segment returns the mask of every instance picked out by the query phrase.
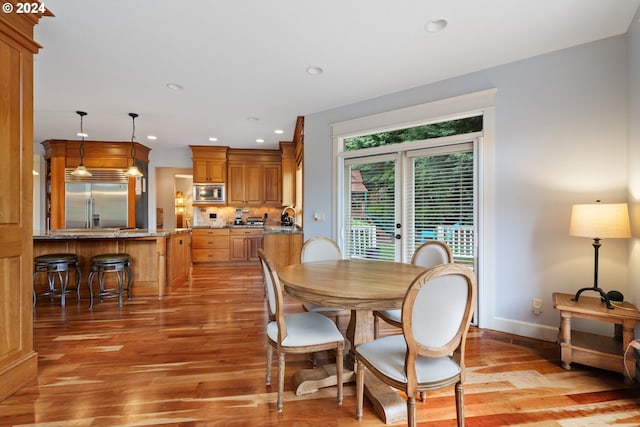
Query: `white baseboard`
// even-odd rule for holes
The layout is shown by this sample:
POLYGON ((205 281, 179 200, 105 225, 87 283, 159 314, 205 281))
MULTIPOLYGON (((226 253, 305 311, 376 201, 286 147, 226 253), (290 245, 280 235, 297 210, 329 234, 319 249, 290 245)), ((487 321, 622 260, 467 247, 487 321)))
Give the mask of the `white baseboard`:
POLYGON ((496 317, 494 318, 492 323, 495 330, 521 336, 552 342, 556 342, 558 338, 559 328, 531 323, 496 317))

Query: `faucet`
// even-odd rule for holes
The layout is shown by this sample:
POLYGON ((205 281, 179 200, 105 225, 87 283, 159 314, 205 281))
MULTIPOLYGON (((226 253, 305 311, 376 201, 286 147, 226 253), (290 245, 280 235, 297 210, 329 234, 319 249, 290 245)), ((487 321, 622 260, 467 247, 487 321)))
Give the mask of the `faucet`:
POLYGON ((296 211, 294 206, 293 205, 289 205, 289 206, 284 207, 281 213, 281 217, 283 217, 289 210, 293 212, 293 222, 292 224, 295 228, 296 224, 296 211))

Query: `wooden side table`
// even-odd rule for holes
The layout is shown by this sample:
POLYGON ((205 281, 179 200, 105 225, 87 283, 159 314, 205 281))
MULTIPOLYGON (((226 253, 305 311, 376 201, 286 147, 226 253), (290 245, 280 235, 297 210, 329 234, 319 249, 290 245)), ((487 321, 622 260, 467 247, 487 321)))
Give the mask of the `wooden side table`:
POLYGON ((627 347, 634 338, 634 330, 636 322, 640 321, 640 313, 632 304, 625 302, 620 305, 614 305, 614 309, 608 309, 604 303, 599 298, 580 296, 579 301, 573 301, 574 294, 553 293, 554 307, 559 310, 561 315, 560 334, 561 359, 563 368, 570 369, 573 362, 621 373, 625 376, 625 382, 633 382, 636 377, 636 362, 634 357, 627 361, 627 367, 630 378, 626 377, 624 354, 627 347), (611 337, 571 330, 571 317, 596 320, 616 324, 616 334, 611 337), (621 328, 623 333, 618 333, 621 328))

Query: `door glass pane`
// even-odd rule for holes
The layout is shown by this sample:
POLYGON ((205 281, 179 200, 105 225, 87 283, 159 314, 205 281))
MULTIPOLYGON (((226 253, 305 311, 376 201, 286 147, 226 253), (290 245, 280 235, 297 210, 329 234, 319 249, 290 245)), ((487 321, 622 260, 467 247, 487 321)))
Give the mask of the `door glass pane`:
POLYGON ((345 180, 345 212, 345 243, 344 254, 349 258, 361 258, 395 260, 397 251, 395 238, 396 212, 396 159, 378 159, 372 158, 368 160, 350 160, 345 163, 345 177, 351 177, 345 180))
POLYGON ((475 256, 475 196, 473 147, 469 144, 462 144, 437 150, 432 154, 427 153, 409 158, 411 174, 408 186, 409 195, 407 202, 409 222, 406 239, 407 257, 410 258, 416 247, 428 240, 437 240, 445 242, 451 248, 456 262, 473 263, 475 256))

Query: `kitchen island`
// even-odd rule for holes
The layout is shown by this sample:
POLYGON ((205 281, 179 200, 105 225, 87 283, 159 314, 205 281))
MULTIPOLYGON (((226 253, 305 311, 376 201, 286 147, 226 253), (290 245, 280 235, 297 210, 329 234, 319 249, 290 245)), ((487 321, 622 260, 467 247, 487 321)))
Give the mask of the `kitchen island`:
MULTIPOLYGON (((141 295, 162 297, 189 279, 191 268, 191 235, 189 229, 164 229, 158 230, 136 229, 101 229, 72 229, 54 230, 45 234, 33 234, 33 256, 56 253, 73 253, 78 255, 82 279, 80 287, 83 297, 88 294, 87 280, 91 257, 106 253, 128 253, 131 257, 133 281, 132 288, 132 296, 141 295)), ((44 275, 37 275, 35 286, 37 292, 47 287, 44 275)), ((107 275, 105 281, 113 280, 112 275, 107 275)))

